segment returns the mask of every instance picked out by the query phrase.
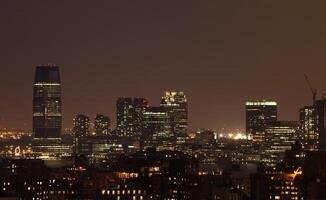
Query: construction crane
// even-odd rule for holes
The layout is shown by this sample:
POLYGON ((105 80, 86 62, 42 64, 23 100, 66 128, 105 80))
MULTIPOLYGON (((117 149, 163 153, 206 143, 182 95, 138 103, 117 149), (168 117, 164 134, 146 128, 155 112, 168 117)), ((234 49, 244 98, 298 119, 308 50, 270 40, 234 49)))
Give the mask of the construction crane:
POLYGON ((304 76, 308 85, 310 90, 311 90, 313 98, 313 106, 317 105, 316 104, 316 101, 317 89, 312 87, 311 83, 307 75, 305 73, 304 76))

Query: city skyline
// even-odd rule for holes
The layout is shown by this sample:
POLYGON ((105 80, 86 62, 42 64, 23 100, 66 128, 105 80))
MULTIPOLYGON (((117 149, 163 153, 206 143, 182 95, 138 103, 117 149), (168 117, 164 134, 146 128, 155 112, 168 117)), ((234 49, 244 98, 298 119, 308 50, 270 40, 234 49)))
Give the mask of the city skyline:
MULTIPOLYGON (((264 98, 260 98, 262 99, 246 99, 243 103, 242 101, 243 110, 244 114, 240 114, 243 115, 243 124, 239 123, 241 124, 237 126, 227 126, 229 125, 223 126, 224 125, 217 127, 200 127, 202 126, 195 127, 191 124, 189 124, 191 130, 202 128, 221 129, 225 128, 234 130, 237 129, 245 129, 245 124, 246 126, 245 119, 245 114, 246 102, 250 101, 254 101, 265 100, 269 101, 269 100, 273 101, 276 99, 269 98, 271 99, 264 98)), ((87 113, 82 111, 78 112, 72 114, 75 115, 80 114, 85 114, 91 117, 96 117, 96 115, 101 114, 105 114, 112 118, 113 123, 112 126, 115 127, 116 125, 116 118, 115 120, 117 110, 113 108, 114 112, 109 114, 101 111, 97 112, 92 111, 87 113)), ((74 115, 73 117, 73 118, 68 120, 66 119, 64 123, 63 124, 63 128, 73 129, 73 125, 74 115), (70 122, 66 123, 68 122, 67 121, 72 121, 70 122)), ((160 100, 159 100, 154 103, 153 103, 152 99, 150 99, 147 97, 139 97, 141 96, 131 97, 130 95, 130 98, 145 98, 147 99, 150 106, 159 106, 160 104, 160 100)), ((298 115, 298 116, 294 116, 297 118, 287 118, 287 120, 298 120, 299 117, 298 112, 297 114, 298 110, 294 113, 298 115)), ((52 63, 48 63, 46 64, 42 64, 39 66, 43 65, 45 66, 48 65, 56 65, 52 63)), ((321 94, 316 98, 318 99, 322 99, 321 97, 325 94, 321 94)), ((6 128, 16 128, 18 129, 23 127, 5 127, 6 128)), ((279 101, 276 101, 278 105, 278 107, 281 107, 279 101)), ((163 95, 167 91, 165 91, 160 93, 163 95)), ((282 111, 278 111, 281 115, 282 116, 282 111)), ((122 97, 122 96, 116 98, 116 100, 122 97)), ((123 98, 127 98, 127 96, 123 96, 123 98)), ((29 130, 33 127, 28 127, 29 130)), ((84 108, 84 110, 88 110, 85 107, 84 108)), ((115 102, 112 103, 115 104, 115 102)), ((1 127, 0 128, 5 128, 1 127)))
POLYGON ((166 4, 144 3, 135 4, 111 3, 93 3, 94 9, 89 9, 89 4, 81 1, 77 9, 72 2, 46 4, 41 2, 23 3, 6 2, 1 4, 1 22, 4 26, 0 36, 2 40, 1 59, 0 91, 3 95, 0 110, 0 128, 26 128, 31 130, 32 81, 34 67, 40 63, 53 62, 61 67, 63 90, 63 113, 64 127, 71 128, 74 116, 79 113, 84 113, 92 117, 99 113, 107 115, 115 122, 115 101, 119 96, 147 97, 153 106, 158 106, 164 91, 184 91, 189 101, 189 128, 244 128, 245 122, 244 101, 252 99, 272 99, 278 102, 280 119, 299 120, 298 111, 301 107, 311 104, 311 94, 302 74, 308 75, 314 87, 319 89, 318 99, 325 89, 322 74, 326 73, 325 62, 323 55, 325 42, 323 21, 326 17, 322 9, 322 3, 308 4, 300 2, 293 4, 289 2, 232 3, 222 2, 211 4, 197 4, 189 0, 187 5, 180 3, 166 4), (69 15, 73 9, 76 17, 69 15))
POLYGON ((39 200, 43 199, 72 200, 76 199, 123 200, 201 200, 224 199, 240 200, 289 199, 326 199, 326 89, 325 85, 326 63, 326 19, 326 0, 319 0, 311 2, 294 0, 283 1, 255 0, 250 1, 226 0, 207 2, 195 0, 165 1, 88 1, 84 0, 54 1, 8 1, 0 1, 0 72, 0 199, 24 199, 39 200))

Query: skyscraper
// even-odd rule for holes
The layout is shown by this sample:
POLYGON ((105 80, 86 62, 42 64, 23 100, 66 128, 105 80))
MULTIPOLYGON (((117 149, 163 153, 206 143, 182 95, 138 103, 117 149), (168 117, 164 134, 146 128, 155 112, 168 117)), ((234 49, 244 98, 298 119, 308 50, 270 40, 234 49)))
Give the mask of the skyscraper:
POLYGON ((323 150, 326 150, 326 91, 323 96, 323 99, 317 101, 316 104, 317 120, 317 130, 319 138, 319 148, 323 150))
POLYGON ((71 153, 71 147, 68 145, 63 145, 61 141, 62 117, 61 83, 59 67, 55 65, 51 64, 41 65, 36 67, 34 83, 33 98, 33 141, 32 146, 34 154, 39 158, 47 160, 52 160, 61 159, 61 155, 67 155, 71 153))
POLYGON ((36 66, 34 83, 33 102, 33 130, 34 138, 60 138, 62 122, 62 111, 61 88, 61 82, 59 68, 58 66, 50 64, 46 65, 36 66))
POLYGON ((290 150, 291 148, 299 138, 299 123, 296 121, 277 121, 268 125, 265 130, 265 141, 263 142, 264 148, 264 157, 263 161, 267 165, 274 166, 280 162, 281 162, 284 156, 284 154, 286 150, 290 150))
POLYGON ((148 105, 148 100, 145 98, 133 98, 127 97, 129 98, 118 98, 117 103, 117 134, 120 136, 137 136, 141 135, 142 127, 142 114, 145 109, 148 105))
POLYGON ((146 98, 136 97, 138 98, 134 98, 133 103, 133 133, 134 131, 135 135, 139 135, 138 136, 142 134, 143 127, 142 126, 143 118, 143 114, 147 108, 148 106, 148 101, 146 98))
POLYGON ((162 98, 161 103, 161 107, 163 107, 168 110, 167 111, 170 118, 172 130, 173 133, 177 135, 183 135, 187 133, 188 125, 188 105, 186 95, 182 92, 165 92, 162 98))
POLYGON ((158 150, 169 149, 173 146, 172 139, 172 134, 171 127, 170 118, 166 109, 162 107, 147 107, 143 114, 143 128, 141 144, 142 148, 145 149, 149 147, 154 147, 158 150))
POLYGON ((82 154, 83 150, 87 145, 85 143, 85 139, 83 138, 88 138, 86 137, 90 136, 90 120, 88 116, 82 114, 78 114, 74 119, 73 121, 74 127, 73 126, 74 140, 74 152, 78 155, 82 154))
POLYGON ((143 133, 145 134, 154 135, 158 135, 162 137, 166 137, 170 136, 171 132, 170 120, 167 112, 165 108, 161 107, 147 107, 143 114, 143 133))
POLYGON ((116 128, 117 135, 122 136, 131 135, 133 131, 133 102, 132 98, 118 98, 117 102, 116 103, 117 124, 117 130, 116 128))
POLYGON ((303 145, 304 149, 309 150, 318 150, 319 148, 319 135, 317 131, 317 117, 316 108, 313 106, 306 106, 300 109, 300 117, 299 115, 300 123, 300 138, 301 142, 303 145))
POLYGON ((98 114, 95 118, 94 123, 95 131, 96 135, 106 135, 110 134, 110 118, 107 116, 103 116, 105 115, 98 114))
POLYGON ((90 120, 88 116, 82 114, 78 114, 74 119, 73 123, 74 123, 73 131, 76 139, 81 137, 88 136, 90 135, 90 120))
POLYGON ((264 141, 265 137, 265 130, 267 126, 273 122, 277 121, 277 102, 273 101, 261 100, 254 100, 252 101, 247 101, 245 105, 246 107, 246 130, 247 134, 251 134, 253 139, 253 143, 260 144, 264 141))

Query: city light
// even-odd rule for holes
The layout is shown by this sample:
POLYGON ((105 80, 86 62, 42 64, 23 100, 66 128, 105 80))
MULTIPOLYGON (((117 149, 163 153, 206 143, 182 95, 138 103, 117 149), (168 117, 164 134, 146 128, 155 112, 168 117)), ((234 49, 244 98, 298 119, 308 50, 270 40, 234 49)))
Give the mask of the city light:
POLYGON ((325 2, 255 1, 145 1, 86 1, 69 0, 63 3, 58 1, 7 1, 1 3, 0 90, 0 199, 47 200, 51 199, 142 200, 287 200, 326 199, 326 97, 325 86, 326 60, 324 54, 326 47, 326 22, 325 2), (47 63, 53 59, 57 64, 47 63))

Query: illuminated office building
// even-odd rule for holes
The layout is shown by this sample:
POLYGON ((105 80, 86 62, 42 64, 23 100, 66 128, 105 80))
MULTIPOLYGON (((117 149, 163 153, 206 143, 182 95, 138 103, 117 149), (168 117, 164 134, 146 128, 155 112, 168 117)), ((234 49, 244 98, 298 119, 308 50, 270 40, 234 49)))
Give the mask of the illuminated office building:
POLYGON ((133 101, 133 129, 134 135, 138 136, 141 135, 142 131, 142 124, 143 118, 142 120, 143 113, 146 109, 148 106, 148 100, 145 98, 134 98, 133 101))
POLYGON ((117 130, 116 130, 118 135, 121 136, 131 135, 133 131, 133 102, 132 98, 118 98, 116 105, 117 121, 117 130))
POLYGON ((74 123, 73 132, 75 137, 74 140, 74 150, 76 154, 81 154, 82 152, 83 147, 85 144, 83 143, 85 143, 83 138, 85 138, 91 135, 90 128, 90 120, 88 116, 81 114, 79 114, 74 118, 73 123, 74 123))
POLYGON ((265 132, 265 140, 263 144, 264 146, 264 155, 263 162, 267 165, 271 166, 275 166, 283 160, 284 154, 287 150, 290 150, 292 146, 299 138, 299 123, 295 121, 276 121, 278 122, 274 122, 266 127, 265 132))
POLYGON ((95 118, 94 124, 95 130, 96 135, 109 135, 110 133, 110 118, 106 116, 98 114, 95 118))
POLYGON ((44 159, 57 159, 63 154, 69 151, 69 147, 61 144, 62 113, 61 87, 61 83, 59 67, 51 64, 36 66, 34 82, 33 97, 33 141, 32 145, 34 154, 39 158, 44 159))
POLYGON ((157 134, 165 136, 169 135, 171 133, 171 129, 169 117, 167 112, 165 108, 159 107, 147 107, 143 114, 143 131, 147 133, 153 134, 157 134))
POLYGON ((137 136, 141 135, 142 127, 142 114, 148 105, 148 100, 144 98, 132 98, 128 97, 130 98, 118 98, 117 103, 117 134, 120 136, 137 136))
POLYGON ((90 120, 88 116, 82 114, 78 114, 74 119, 74 125, 73 130, 75 137, 80 138, 78 137, 89 136, 91 134, 90 131, 90 120))
POLYGON ((55 65, 44 65, 36 67, 34 83, 33 102, 33 130, 34 138, 60 138, 61 133, 62 119, 62 114, 61 85, 61 81, 60 76, 59 67, 55 65))
POLYGON ((105 159, 113 145, 108 139, 108 137, 104 136, 98 136, 94 135, 92 136, 84 136, 77 139, 76 154, 79 155, 84 155, 87 159, 89 163, 99 163, 105 159))
POLYGON ((326 150, 326 93, 324 93, 323 98, 323 99, 317 101, 316 104, 316 110, 318 118, 317 121, 317 128, 319 143, 319 148, 322 150, 326 150))
POLYGON ((257 144, 261 144, 264 140, 265 136, 265 128, 271 123, 277 121, 277 102, 273 101, 259 100, 256 100, 252 101, 247 101, 245 105, 246 107, 246 132, 252 136, 253 140, 253 142, 257 144))
POLYGON ((164 107, 168 112, 170 118, 172 130, 174 134, 179 135, 184 135, 187 133, 188 125, 188 105, 186 95, 182 92, 165 92, 162 98, 161 103, 161 107, 164 107))
POLYGON ((159 150, 164 150, 168 149, 171 150, 173 145, 171 141, 172 132, 171 131, 170 119, 168 113, 166 109, 162 107, 147 107, 143 114, 143 127, 142 144, 142 148, 145 149, 149 147, 154 147, 158 149, 159 150))
POLYGON ((318 150, 319 146, 319 134, 317 131, 317 117, 316 108, 313 106, 304 106, 306 107, 300 109, 300 117, 299 115, 300 121, 300 135, 301 133, 300 139, 303 145, 304 149, 309 150, 318 150))

